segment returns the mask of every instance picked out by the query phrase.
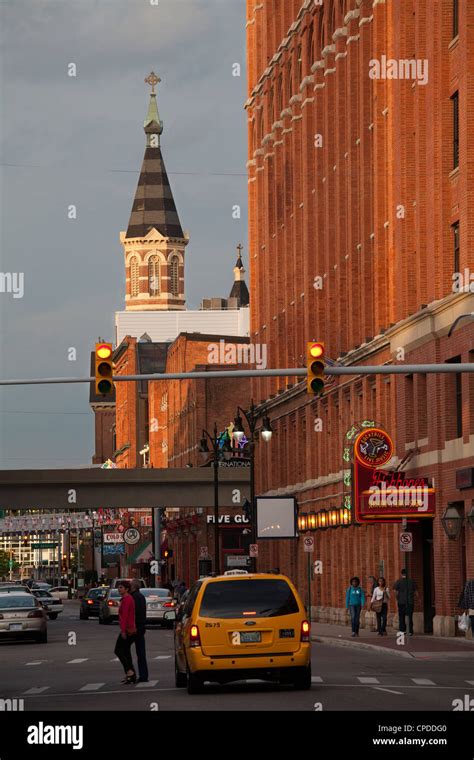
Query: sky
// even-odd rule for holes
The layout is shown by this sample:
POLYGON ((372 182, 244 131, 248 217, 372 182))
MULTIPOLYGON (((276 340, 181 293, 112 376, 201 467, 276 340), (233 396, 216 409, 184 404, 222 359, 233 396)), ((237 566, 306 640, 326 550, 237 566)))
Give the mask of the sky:
MULTIPOLYGON (((245 43, 245 0, 0 0, 0 379, 89 376, 90 353, 97 338, 114 339, 114 312, 124 308, 124 261, 118 233, 126 230, 144 152, 145 140, 143 129, 151 89, 143 81, 152 69, 163 79, 158 88, 158 108, 164 125, 161 146, 183 230, 190 232, 185 271, 187 308, 198 308, 203 297, 227 296, 232 286, 236 244, 242 242, 247 266, 247 159, 245 43), (76 219, 68 218, 68 206, 76 206, 76 219), (241 219, 233 218, 232 207, 241 207, 241 219), (240 76, 234 76, 236 62, 241 66, 240 76)), ((89 465, 94 451, 94 426, 86 384, 0 387, 0 469, 89 465)))

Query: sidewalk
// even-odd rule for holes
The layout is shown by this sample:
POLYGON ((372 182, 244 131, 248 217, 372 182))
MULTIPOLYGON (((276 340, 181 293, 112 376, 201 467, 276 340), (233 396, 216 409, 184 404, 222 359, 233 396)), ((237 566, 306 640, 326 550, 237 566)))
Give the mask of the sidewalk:
POLYGON ((379 651, 390 655, 420 659, 472 659, 474 668, 474 640, 467 640, 463 638, 439 637, 428 635, 416 635, 412 637, 406 636, 404 644, 397 644, 397 632, 389 630, 384 638, 367 629, 361 629, 359 638, 352 638, 350 626, 345 626, 322 623, 312 620, 312 641, 337 646, 350 647, 362 650, 375 652, 379 651))

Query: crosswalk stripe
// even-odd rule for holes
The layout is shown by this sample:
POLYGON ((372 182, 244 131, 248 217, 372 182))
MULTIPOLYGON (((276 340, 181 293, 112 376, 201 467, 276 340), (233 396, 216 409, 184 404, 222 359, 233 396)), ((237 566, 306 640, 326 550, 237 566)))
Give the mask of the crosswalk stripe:
POLYGON ((365 684, 378 684, 380 683, 379 679, 378 679, 374 677, 358 677, 359 682, 365 684))
POLYGON ((43 661, 32 661, 34 662, 28 662, 24 664, 27 666, 33 666, 42 664, 43 661))
POLYGON ((24 692, 22 692, 26 695, 28 695, 39 694, 49 689, 51 687, 47 686, 42 686, 44 687, 33 687, 24 692))
POLYGON ((79 691, 95 691, 99 689, 106 684, 104 683, 89 683, 91 684, 87 684, 79 689, 79 691))
POLYGON ((117 662, 119 661, 117 657, 116 657, 112 659, 111 658, 110 662, 117 662))
POLYGON ((153 658, 156 660, 165 659, 170 659, 171 657, 171 655, 159 655, 153 658))
POLYGON ((402 692, 393 690, 388 688, 375 686, 374 689, 375 690, 387 692, 399 695, 401 695, 404 693, 402 692))
POLYGON ((433 685, 434 687, 435 683, 432 680, 423 678, 412 678, 413 683, 417 684, 418 685, 433 685))
POLYGON ((473 685, 474 687, 474 681, 470 680, 467 680, 466 683, 470 685, 473 685))
POLYGON ((314 683, 321 683, 323 682, 323 678, 319 676, 312 676, 311 681, 314 683))
POLYGON ((76 664, 84 662, 88 660, 88 658, 77 658, 67 662, 66 664, 76 664))
POLYGON ((138 688, 153 688, 158 682, 158 680, 150 680, 152 681, 144 682, 135 685, 138 688))

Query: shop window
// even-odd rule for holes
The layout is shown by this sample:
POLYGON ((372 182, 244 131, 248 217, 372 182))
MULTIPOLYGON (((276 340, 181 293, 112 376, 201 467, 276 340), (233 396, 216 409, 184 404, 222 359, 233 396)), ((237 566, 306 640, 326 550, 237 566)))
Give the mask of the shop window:
POLYGON ((453 170, 459 166, 459 93, 460 92, 456 91, 451 98, 453 111, 452 110, 453 130, 453 170))

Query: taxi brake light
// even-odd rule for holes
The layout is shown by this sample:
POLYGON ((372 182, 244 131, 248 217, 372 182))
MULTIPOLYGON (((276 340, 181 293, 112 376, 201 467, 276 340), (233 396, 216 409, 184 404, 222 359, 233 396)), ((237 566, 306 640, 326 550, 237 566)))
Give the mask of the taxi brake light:
POLYGON ((197 625, 192 625, 190 631, 190 644, 192 647, 196 647, 201 646, 200 638, 199 633, 199 629, 197 625))
POLYGON ((257 614, 256 611, 243 611, 242 614, 243 616, 247 615, 255 615, 257 614))
POLYGON ((301 641, 304 642, 309 642, 310 640, 310 623, 306 620, 305 619, 302 623, 301 628, 301 641))

